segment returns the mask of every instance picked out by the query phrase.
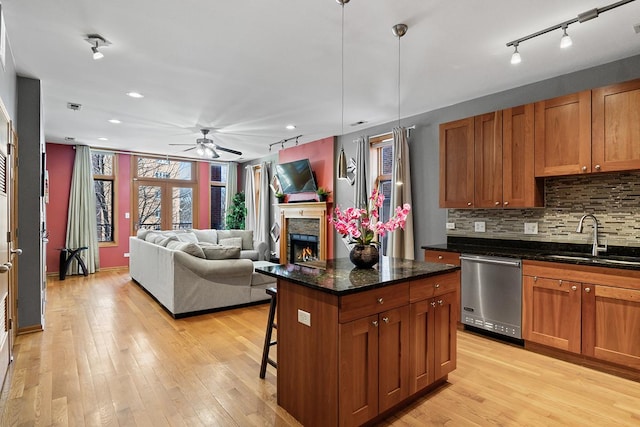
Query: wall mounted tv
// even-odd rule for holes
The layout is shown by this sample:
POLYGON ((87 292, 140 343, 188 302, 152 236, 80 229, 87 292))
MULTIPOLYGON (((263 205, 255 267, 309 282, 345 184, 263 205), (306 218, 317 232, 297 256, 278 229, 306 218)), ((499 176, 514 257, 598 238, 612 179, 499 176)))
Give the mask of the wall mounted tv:
POLYGON ((303 159, 291 162, 279 164, 276 165, 276 171, 283 193, 290 194, 305 192, 315 192, 317 189, 315 178, 308 159, 303 159))

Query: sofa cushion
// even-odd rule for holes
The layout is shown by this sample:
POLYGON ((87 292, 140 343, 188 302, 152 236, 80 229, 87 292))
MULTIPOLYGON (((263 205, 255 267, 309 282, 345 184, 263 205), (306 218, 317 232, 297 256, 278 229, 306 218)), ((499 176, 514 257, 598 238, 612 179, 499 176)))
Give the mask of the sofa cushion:
POLYGON ((151 243, 155 243, 156 238, 160 235, 158 232, 152 231, 150 231, 144 235, 144 240, 151 243))
POLYGON ((242 250, 249 250, 253 249, 253 230, 217 230, 218 239, 218 243, 222 244, 221 239, 231 238, 236 237, 240 237, 242 240, 242 250))
POLYGON ((232 247, 240 249, 244 248, 243 247, 242 237, 231 237, 229 238, 220 239, 219 242, 220 245, 232 247))
POLYGON ((196 229, 192 229, 191 232, 195 234, 199 242, 205 242, 215 244, 219 243, 218 242, 217 230, 213 229, 202 230, 196 229))
POLYGON ((168 242, 166 248, 174 250, 181 251, 193 256, 200 258, 205 258, 205 256, 202 248, 195 243, 186 242, 182 242, 177 240, 173 240, 168 242))
POLYGON ((177 236, 173 235, 169 236, 162 236, 162 239, 156 243, 161 246, 166 247, 169 242, 174 241, 179 241, 177 236))
POLYGON ((183 242, 194 243, 198 243, 198 239, 194 233, 192 232, 186 232, 178 234, 177 235, 178 240, 179 240, 183 242))
POLYGON ((236 259, 240 258, 240 248, 236 247, 225 246, 219 245, 200 245, 203 251, 206 259, 213 260, 232 259, 236 259))
POLYGON ((240 254, 240 258, 243 259, 248 259, 254 261, 258 261, 259 259, 259 251, 257 250, 242 250, 240 254))
POLYGON ((140 239, 145 240, 146 235, 152 230, 141 228, 137 230, 136 236, 140 239))

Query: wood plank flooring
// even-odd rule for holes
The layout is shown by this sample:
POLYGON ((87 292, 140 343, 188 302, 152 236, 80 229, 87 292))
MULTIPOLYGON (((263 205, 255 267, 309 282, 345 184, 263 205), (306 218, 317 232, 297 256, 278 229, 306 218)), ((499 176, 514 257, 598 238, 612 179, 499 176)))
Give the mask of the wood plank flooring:
MULTIPOLYGON (((69 277, 65 281, 49 278, 45 331, 18 336, 8 385, 0 398, 0 426, 295 426, 300 425, 276 404, 276 370, 269 366, 265 380, 260 380, 258 374, 268 309, 267 304, 173 321, 144 291, 131 281, 127 271, 109 272, 69 277)), ((458 341, 458 368, 449 377, 448 384, 383 422, 383 426, 566 426, 640 426, 640 383, 620 378, 547 357, 469 333, 460 331, 458 341)))

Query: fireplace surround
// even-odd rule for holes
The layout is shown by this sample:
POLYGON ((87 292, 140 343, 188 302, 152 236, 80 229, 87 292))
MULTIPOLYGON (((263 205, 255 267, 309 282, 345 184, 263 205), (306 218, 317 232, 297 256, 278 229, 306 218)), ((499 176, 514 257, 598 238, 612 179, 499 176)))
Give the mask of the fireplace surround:
POLYGON ((327 231, 327 202, 305 202, 303 203, 291 203, 279 204, 280 214, 280 225, 281 229, 280 240, 280 262, 285 263, 294 263, 295 261, 290 259, 291 249, 290 233, 299 234, 316 234, 315 232, 307 232, 303 233, 296 229, 290 231, 290 221, 298 219, 312 220, 317 221, 317 252, 316 260, 327 260, 327 248, 328 244, 327 231))

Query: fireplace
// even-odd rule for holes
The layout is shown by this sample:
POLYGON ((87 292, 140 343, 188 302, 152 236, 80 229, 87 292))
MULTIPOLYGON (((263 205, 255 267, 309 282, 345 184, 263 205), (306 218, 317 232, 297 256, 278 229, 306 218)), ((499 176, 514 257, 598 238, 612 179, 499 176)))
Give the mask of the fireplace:
POLYGON ((320 261, 327 260, 327 248, 331 243, 327 231, 327 202, 302 202, 300 203, 291 203, 279 204, 280 214, 280 262, 285 263, 289 263, 302 262, 291 258, 297 256, 291 238, 293 234, 311 236, 313 237, 303 240, 305 246, 297 250, 301 251, 308 246, 312 253, 303 255, 309 260, 314 259, 320 261))
POLYGON ((318 260, 318 249, 319 237, 315 235, 299 234, 292 233, 289 235, 290 247, 289 263, 313 261, 318 260))

